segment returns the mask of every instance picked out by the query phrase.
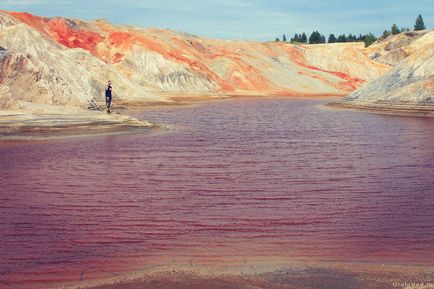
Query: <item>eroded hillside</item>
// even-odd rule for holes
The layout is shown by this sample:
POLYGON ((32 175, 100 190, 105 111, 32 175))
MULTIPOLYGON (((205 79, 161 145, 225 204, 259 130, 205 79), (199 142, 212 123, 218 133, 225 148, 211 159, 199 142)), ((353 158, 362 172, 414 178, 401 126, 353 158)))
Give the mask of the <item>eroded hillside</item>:
POLYGON ((102 90, 107 79, 111 79, 115 85, 115 97, 125 103, 135 102, 170 101, 170 95, 188 93, 225 95, 234 94, 291 95, 345 95, 355 90, 363 84, 380 76, 390 69, 390 65, 372 60, 366 53, 362 44, 355 43, 323 45, 293 45, 285 43, 265 43, 242 41, 230 41, 202 38, 169 30, 139 28, 124 26, 114 26, 102 20, 88 22, 63 18, 46 18, 24 13, 4 12, 0 13, 0 46, 6 49, 2 55, 0 84, 8 87, 14 100, 85 107, 102 97, 102 90))

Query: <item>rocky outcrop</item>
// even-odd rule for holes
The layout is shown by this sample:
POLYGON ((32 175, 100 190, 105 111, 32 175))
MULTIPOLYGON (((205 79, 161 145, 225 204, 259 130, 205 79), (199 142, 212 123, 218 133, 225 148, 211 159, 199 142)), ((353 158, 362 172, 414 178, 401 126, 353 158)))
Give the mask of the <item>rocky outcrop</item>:
POLYGON ((387 38, 383 40, 379 40, 366 49, 366 52, 370 58, 378 62, 386 64, 392 66, 394 66, 419 49, 419 45, 423 46, 428 43, 427 38, 432 37, 428 30, 418 31, 404 32, 396 35, 392 35, 387 38), (428 37, 425 36, 428 34, 428 37))
MULTIPOLYGON (((425 31, 418 34, 417 39, 409 43, 406 42, 407 46, 397 45, 390 41, 386 46, 394 46, 405 51, 407 56, 386 74, 362 87, 358 90, 350 94, 337 104, 349 107, 366 108, 384 110, 415 111, 434 111, 434 31, 429 32, 425 31)), ((398 37, 395 39, 402 39, 398 37)))
POLYGON ((15 102, 12 97, 12 96, 8 87, 0 84, 0 109, 8 109, 12 107, 15 103, 15 102))

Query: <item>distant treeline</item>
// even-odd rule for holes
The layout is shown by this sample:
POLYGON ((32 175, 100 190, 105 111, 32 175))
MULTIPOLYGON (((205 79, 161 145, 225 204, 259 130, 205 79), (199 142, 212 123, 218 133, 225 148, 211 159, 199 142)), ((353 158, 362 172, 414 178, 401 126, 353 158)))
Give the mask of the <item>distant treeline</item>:
MULTIPOLYGON (((334 34, 330 34, 327 40, 325 36, 318 31, 313 31, 308 39, 306 32, 300 33, 295 33, 294 37, 289 40, 292 43, 320 44, 323 43, 334 43, 357 42, 364 42, 366 47, 370 46, 371 44, 379 39, 384 39, 391 35, 395 35, 406 31, 410 31, 410 28, 400 28, 395 24, 393 24, 390 30, 385 30, 382 35, 378 39, 374 34, 370 33, 363 35, 362 34, 356 35, 351 34, 347 35, 343 34, 336 37, 334 34)), ((422 30, 426 29, 423 19, 421 15, 419 15, 416 20, 414 27, 414 31, 422 30)), ((283 43, 288 41, 285 33, 282 38, 283 43)), ((281 41, 280 38, 276 38, 275 41, 281 41)))

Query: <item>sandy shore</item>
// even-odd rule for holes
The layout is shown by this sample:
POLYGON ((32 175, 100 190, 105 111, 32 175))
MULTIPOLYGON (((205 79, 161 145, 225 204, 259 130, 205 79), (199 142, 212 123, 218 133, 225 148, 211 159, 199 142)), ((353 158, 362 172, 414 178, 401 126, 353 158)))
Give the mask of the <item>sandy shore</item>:
POLYGON ((148 129, 156 127, 155 125, 143 120, 139 120, 128 116, 119 114, 115 110, 112 114, 82 109, 70 109, 61 107, 61 111, 44 110, 37 112, 32 111, 10 110, 0 110, 0 140, 27 140, 44 139, 88 135, 118 133, 148 129))
POLYGON ((67 286, 58 287, 54 289, 171 289, 242 289, 356 289, 382 289, 403 288, 410 289, 434 288, 434 272, 432 267, 405 266, 359 263, 315 263, 309 262, 297 264, 286 265, 278 263, 261 263, 240 267, 235 267, 225 270, 213 268, 184 266, 155 268, 146 272, 137 272, 104 280, 86 281, 67 286))
POLYGON ((360 102, 356 103, 344 101, 338 101, 336 102, 332 102, 326 105, 332 107, 350 109, 364 111, 379 113, 384 114, 398 115, 409 116, 413 116, 434 117, 434 105, 408 104, 372 103, 362 103, 360 102))

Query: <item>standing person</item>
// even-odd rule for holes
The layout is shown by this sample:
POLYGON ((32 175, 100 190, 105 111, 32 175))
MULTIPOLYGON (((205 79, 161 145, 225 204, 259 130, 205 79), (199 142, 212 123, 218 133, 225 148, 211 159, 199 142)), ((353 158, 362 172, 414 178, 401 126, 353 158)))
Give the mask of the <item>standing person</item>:
POLYGON ((106 107, 106 109, 107 113, 111 113, 110 109, 112 98, 112 88, 111 81, 109 80, 105 88, 106 107))

